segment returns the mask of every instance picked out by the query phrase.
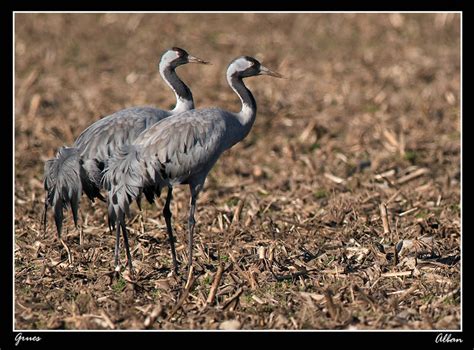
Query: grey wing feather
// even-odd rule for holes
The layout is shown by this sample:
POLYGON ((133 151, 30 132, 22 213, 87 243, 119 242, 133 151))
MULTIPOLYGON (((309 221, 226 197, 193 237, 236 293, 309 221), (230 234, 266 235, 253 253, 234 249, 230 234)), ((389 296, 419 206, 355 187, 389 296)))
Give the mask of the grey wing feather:
POLYGON ((85 155, 89 158, 96 158, 100 160, 108 158, 111 155, 110 152, 114 152, 120 148, 123 144, 127 144, 136 139, 139 134, 157 122, 169 116, 172 112, 151 107, 130 107, 114 113, 97 121, 82 132, 75 142, 74 146, 81 149, 81 156, 85 155))
POLYGON ((102 180, 103 186, 108 190, 109 204, 109 225, 113 226, 117 217, 124 213, 128 215, 130 203, 140 197, 142 192, 142 188, 146 185, 145 169, 139 159, 139 154, 136 147, 132 145, 125 145, 112 157, 108 160, 102 180))
POLYGON ((159 175, 164 181, 180 182, 185 181, 191 174, 195 174, 210 168, 223 150, 223 138, 225 134, 225 121, 220 114, 219 110, 195 110, 191 112, 184 112, 174 117, 160 122, 144 132, 136 139, 135 144, 141 147, 142 158, 146 164, 149 176, 154 179, 159 175))
POLYGON ((101 176, 106 160, 113 155, 124 145, 129 144, 135 140, 139 134, 152 125, 172 114, 168 111, 151 107, 133 107, 121 110, 97 121, 82 132, 73 145, 81 150, 81 158, 87 163, 87 160, 95 160, 84 165, 90 180, 99 188, 101 176))

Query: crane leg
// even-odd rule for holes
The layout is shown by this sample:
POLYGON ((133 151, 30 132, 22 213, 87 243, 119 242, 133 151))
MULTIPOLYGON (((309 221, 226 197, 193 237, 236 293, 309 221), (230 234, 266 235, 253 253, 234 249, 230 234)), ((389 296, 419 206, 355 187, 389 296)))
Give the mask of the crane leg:
POLYGON ((188 238, 188 258, 189 256, 188 265, 188 275, 191 269, 193 258, 193 240, 195 224, 195 220, 194 216, 196 207, 196 203, 199 192, 203 185, 198 185, 196 186, 190 185, 191 193, 190 209, 188 223, 188 231, 189 229, 188 238))
POLYGON ((138 221, 140 225, 141 233, 144 234, 143 214, 143 212, 141 204, 141 195, 140 195, 136 198, 136 202, 139 209, 138 220, 138 221))
POLYGON ((114 261, 114 269, 117 274, 120 270, 119 261, 119 250, 120 232, 120 225, 117 225, 116 230, 116 240, 115 244, 114 261))
POLYGON ((48 196, 46 193, 44 207, 43 221, 42 219, 43 229, 43 237, 45 236, 46 232, 47 219, 48 201, 48 196))
POLYGON ((167 196, 165 204, 163 211, 163 214, 165 219, 169 241, 171 252, 174 272, 177 276, 178 272, 178 265, 176 255, 174 240, 173 232, 171 222, 172 214, 170 209, 170 205, 172 198, 172 187, 169 187, 167 196))
POLYGON ((83 246, 84 242, 83 230, 82 226, 76 226, 77 230, 78 228, 79 234, 79 238, 80 246, 83 246))
POLYGON ((188 220, 188 231, 189 229, 188 238, 188 254, 189 258, 188 263, 188 269, 190 268, 192 264, 193 254, 193 241, 195 222, 194 216, 195 208, 195 200, 193 199, 192 198, 191 202, 189 219, 188 220))
POLYGON ((124 215, 123 215, 120 221, 120 224, 122 228, 122 233, 126 250, 128 267, 131 275, 133 275, 133 270, 132 259, 129 246, 128 237, 128 232, 125 225, 125 220, 124 215))
POLYGON ((79 202, 72 201, 70 202, 72 214, 75 227, 79 234, 79 242, 80 246, 83 246, 83 231, 81 225, 79 225, 78 214, 79 202))

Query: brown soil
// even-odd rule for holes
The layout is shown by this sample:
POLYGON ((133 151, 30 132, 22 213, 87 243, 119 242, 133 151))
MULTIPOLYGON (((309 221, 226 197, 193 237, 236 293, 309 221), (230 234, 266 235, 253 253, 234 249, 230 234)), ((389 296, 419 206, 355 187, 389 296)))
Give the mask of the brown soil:
MULTIPOLYGON (((448 14, 16 14, 15 45, 15 329, 208 329, 231 328, 254 329, 460 329, 460 15, 448 14), (183 280, 169 277, 171 263, 162 211, 163 199, 143 208, 142 219, 135 205, 129 225, 137 281, 131 283, 125 269, 120 278, 112 277, 114 236, 107 231, 105 203, 90 204, 84 195, 81 208, 84 241, 81 246, 68 212, 64 236, 72 251, 74 262, 70 265, 56 236, 51 214, 46 234, 41 229, 44 193, 42 186, 42 166, 63 144, 70 145, 83 129, 101 117, 128 106, 149 104, 169 108, 175 99, 156 71, 160 53, 170 46, 181 46, 192 54, 213 62, 212 66, 189 65, 179 69, 179 74, 191 86, 197 107, 217 106, 237 111, 239 100, 226 84, 224 72, 231 59, 242 54, 255 56, 266 66, 285 75, 287 79, 259 77, 246 80, 258 103, 257 121, 247 138, 223 155, 210 174, 198 204, 195 244, 195 279, 187 291, 183 280), (225 268, 211 303, 206 303, 220 264, 225 268), (384 228, 381 204, 387 205, 387 223, 384 228)), ((176 189, 173 209, 180 268, 185 273, 188 188, 176 189)))

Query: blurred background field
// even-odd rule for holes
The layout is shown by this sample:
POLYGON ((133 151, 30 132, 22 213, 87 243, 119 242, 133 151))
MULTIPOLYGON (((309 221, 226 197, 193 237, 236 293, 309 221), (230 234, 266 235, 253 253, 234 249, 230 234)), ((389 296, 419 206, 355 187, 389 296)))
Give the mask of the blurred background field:
MULTIPOLYGON (((460 329, 460 45, 459 14, 196 14, 23 14, 15 14, 15 325, 16 329, 207 329, 230 328, 255 329, 460 329), (41 231, 44 192, 41 184, 44 161, 54 156, 59 146, 72 144, 81 131, 98 119, 120 109, 138 104, 172 108, 175 97, 158 75, 157 66, 162 51, 175 45, 184 48, 191 54, 213 62, 213 66, 185 65, 177 72, 192 90, 197 108, 215 106, 237 111, 240 102, 224 80, 228 63, 238 55, 251 55, 287 79, 251 78, 245 80, 258 104, 257 120, 248 138, 223 155, 210 175, 198 203, 195 245, 197 278, 181 306, 174 309, 183 292, 183 283, 167 277, 171 263, 160 198, 158 206, 144 205, 142 224, 135 206, 130 224, 131 245, 138 275, 136 283, 111 278, 114 235, 107 231, 105 204, 82 200, 81 215, 85 241, 81 247, 69 213, 64 236, 74 254, 74 264, 69 265, 56 236, 50 212, 47 234, 41 231), (206 304, 219 264, 225 268, 212 304, 206 304), (388 227, 383 225, 380 204, 386 203, 388 227)), ((173 208, 179 259, 186 262, 187 186, 176 190, 173 208)))

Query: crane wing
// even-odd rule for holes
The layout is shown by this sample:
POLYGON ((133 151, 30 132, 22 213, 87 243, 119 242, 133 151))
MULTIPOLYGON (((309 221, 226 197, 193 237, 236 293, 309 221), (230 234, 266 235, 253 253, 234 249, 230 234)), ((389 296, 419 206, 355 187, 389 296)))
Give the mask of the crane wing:
POLYGON ((82 156, 88 159, 96 159, 102 162, 120 149, 123 144, 128 144, 134 141, 142 131, 164 118, 170 115, 170 112, 163 110, 150 107, 132 107, 117 112, 104 118, 99 120, 83 131, 75 142, 74 146, 79 148, 82 156))
POLYGON ((148 175, 153 179, 161 178, 174 183, 182 182, 192 175, 200 172, 208 167, 210 168, 223 150, 222 142, 225 135, 226 125, 225 121, 218 109, 206 109, 189 111, 161 121, 140 135, 135 143, 140 149, 142 161, 146 164, 148 175))

